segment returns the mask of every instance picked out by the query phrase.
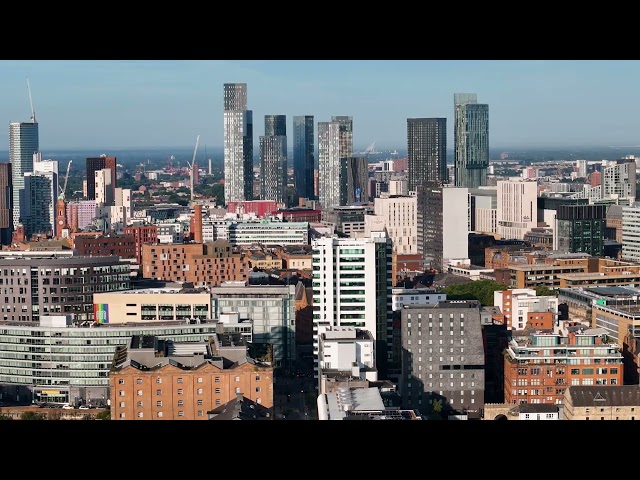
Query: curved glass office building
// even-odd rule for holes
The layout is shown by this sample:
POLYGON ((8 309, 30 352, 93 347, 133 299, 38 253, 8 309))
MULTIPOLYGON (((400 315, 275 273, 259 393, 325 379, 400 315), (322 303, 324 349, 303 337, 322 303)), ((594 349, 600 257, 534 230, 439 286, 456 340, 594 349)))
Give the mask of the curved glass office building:
POLYGON ((109 397, 109 373, 117 345, 128 345, 131 337, 135 335, 153 335, 176 342, 203 342, 216 332, 216 321, 193 321, 199 323, 163 322, 152 325, 120 324, 116 326, 91 324, 85 327, 73 326, 69 316, 62 315, 49 317, 43 316, 39 322, 0 322, 0 402, 25 404, 30 402, 106 404, 109 397))

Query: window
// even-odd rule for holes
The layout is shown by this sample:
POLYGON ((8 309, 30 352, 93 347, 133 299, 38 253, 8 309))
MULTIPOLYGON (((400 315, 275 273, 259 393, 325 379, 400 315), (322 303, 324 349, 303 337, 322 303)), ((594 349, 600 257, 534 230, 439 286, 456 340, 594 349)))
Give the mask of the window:
POLYGON ((136 382, 138 385, 142 384, 142 380, 143 379, 139 378, 137 380, 136 378, 136 382))
POLYGON ((198 377, 197 379, 197 383, 203 383, 203 379, 202 377, 198 377))
POLYGON ((162 378, 158 377, 156 379, 156 384, 161 384, 162 382, 162 378))
POLYGON ((236 387, 235 390, 236 395, 237 393, 241 393, 241 391, 240 387, 236 387))
POLYGON ((137 390, 137 394, 138 396, 142 396, 143 395, 143 391, 141 390, 137 390))
POLYGON ((197 389, 197 393, 198 395, 202 395, 203 394, 203 390, 204 389, 201 388, 197 389))
POLYGON ((137 403, 137 407, 143 407, 143 403, 142 401, 138 401, 137 403))
POLYGON ((143 418, 143 412, 137 412, 137 417, 139 418, 143 418))
POLYGON ((216 399, 215 402, 216 405, 221 405, 221 401, 220 399, 216 399))
POLYGON ((184 406, 184 401, 182 400, 178 400, 177 405, 180 406, 184 406))
POLYGON ((156 395, 158 395, 158 396, 162 395, 162 390, 156 390, 156 395))
POLYGON ((256 398, 256 402, 257 404, 261 404, 261 398, 256 398))
POLYGON ((162 418, 163 416, 163 412, 157 412, 157 417, 162 418))
POLYGON ((182 395, 183 393, 183 389, 178 389, 177 392, 178 395, 182 395))
POLYGON ((235 379, 236 382, 239 382, 240 381, 240 377, 238 376, 236 376, 235 379))
POLYGON ((256 387, 256 393, 260 393, 260 387, 256 387))
POLYGON ((198 406, 202 406, 203 404, 203 400, 197 400, 197 404, 198 406))
POLYGON ((215 391, 216 394, 220 394, 221 393, 221 389, 220 388, 216 388, 215 391))
POLYGON ((180 417, 184 416, 184 411, 178 411, 178 416, 182 416, 180 417))
POLYGON ((220 377, 215 377, 214 381, 217 383, 220 383, 221 380, 220 377))
POLYGON ((125 413, 120 413, 119 416, 119 418, 125 418, 125 413))
POLYGON ((163 405, 162 406, 162 401, 157 401, 156 404, 157 407, 162 407, 163 405))
POLYGON ((118 383, 121 385, 125 384, 124 383, 124 378, 123 380, 122 378, 118 380, 118 383))
POLYGON ((197 412, 197 416, 203 416, 203 412, 204 411, 200 410, 197 412))
POLYGON ((124 408, 125 406, 125 402, 120 402, 119 405, 120 408, 124 408))
POLYGON ((119 396, 125 396, 125 392, 122 390, 120 391, 119 392, 119 396))
POLYGON ((260 375, 256 375, 255 379, 256 381, 260 381, 261 379, 260 375))

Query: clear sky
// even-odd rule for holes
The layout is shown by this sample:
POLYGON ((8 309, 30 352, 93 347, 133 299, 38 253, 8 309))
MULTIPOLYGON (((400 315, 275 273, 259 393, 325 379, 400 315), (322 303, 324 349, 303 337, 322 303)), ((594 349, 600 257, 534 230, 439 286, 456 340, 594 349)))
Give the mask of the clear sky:
POLYGON ((258 146, 258 136, 264 134, 264 114, 286 114, 289 134, 293 115, 315 115, 315 121, 330 121, 332 114, 353 116, 354 146, 363 149, 375 141, 376 148, 406 148, 406 120, 411 117, 447 117, 448 147, 453 147, 453 93, 477 93, 478 103, 489 104, 490 148, 602 146, 630 146, 640 144, 640 92, 638 88, 640 61, 631 60, 194 60, 1 60, 0 65, 0 113, 6 126, 0 133, 0 150, 8 150, 8 123, 29 121, 31 114, 27 77, 40 133, 41 151, 79 148, 191 147, 200 134, 200 146, 222 147, 223 141, 223 83, 248 83, 248 107, 254 115, 254 146, 258 146))

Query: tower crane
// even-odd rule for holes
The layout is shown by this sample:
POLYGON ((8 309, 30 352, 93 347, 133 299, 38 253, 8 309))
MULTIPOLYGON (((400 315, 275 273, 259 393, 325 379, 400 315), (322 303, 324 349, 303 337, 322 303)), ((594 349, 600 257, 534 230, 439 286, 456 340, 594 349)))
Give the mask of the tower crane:
POLYGON ((32 98, 29 81, 28 76, 27 79, 27 84, 29 96, 30 105, 31 109, 31 121, 34 123, 36 123, 35 112, 33 105, 32 98))
POLYGON ((70 168, 72 161, 70 159, 67 165, 66 173, 64 182, 64 186, 60 190, 58 198, 64 200, 65 198, 66 189, 69 176, 70 168))
POLYGON ((190 172, 191 197, 190 198, 192 204, 194 200, 194 168, 199 141, 200 135, 197 135, 196 142, 191 163, 187 162, 188 167, 190 172))

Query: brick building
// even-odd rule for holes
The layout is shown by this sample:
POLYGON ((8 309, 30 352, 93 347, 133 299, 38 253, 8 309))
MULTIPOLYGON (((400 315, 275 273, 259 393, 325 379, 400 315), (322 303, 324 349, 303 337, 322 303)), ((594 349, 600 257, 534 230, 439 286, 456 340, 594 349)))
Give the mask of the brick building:
POLYGON ((225 281, 247 281, 247 263, 243 254, 233 249, 228 241, 220 240, 214 242, 202 244, 142 244, 142 277, 175 282, 191 282, 195 285, 217 286, 225 281))
POLYGON ((563 420, 640 420, 640 385, 620 385, 618 386, 572 386, 566 389, 563 404, 563 420))
POLYGON ((136 243, 135 238, 129 235, 102 235, 97 237, 85 236, 78 236, 74 237, 74 247, 77 251, 77 254, 81 256, 108 256, 113 255, 128 259, 131 258, 136 258, 136 243))
POLYGON ((133 336, 128 347, 119 347, 115 354, 110 376, 111 418, 115 420, 209 420, 208 412, 235 400, 239 394, 269 410, 273 419, 273 368, 255 361, 247 356, 247 347, 239 334, 220 333, 212 337, 209 342, 172 343, 153 336, 133 336))
POLYGON ((142 244, 153 244, 158 242, 158 227, 155 225, 139 225, 137 226, 129 226, 124 228, 123 233, 126 235, 133 236, 135 243, 137 261, 140 266, 142 263, 142 244))
POLYGON ((505 352, 504 382, 505 403, 558 404, 563 402, 565 391, 568 386, 609 385, 616 386, 623 385, 623 374, 622 355, 617 344, 608 342, 606 331, 602 329, 584 329, 584 326, 569 327, 567 334, 538 331, 514 332, 505 352))

